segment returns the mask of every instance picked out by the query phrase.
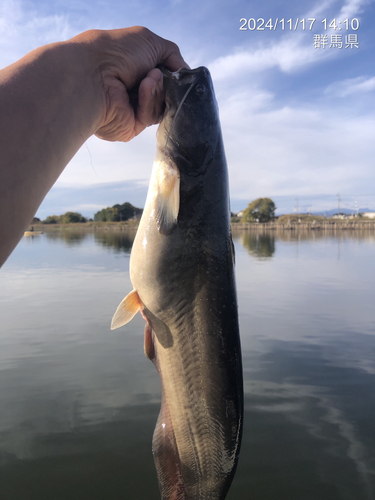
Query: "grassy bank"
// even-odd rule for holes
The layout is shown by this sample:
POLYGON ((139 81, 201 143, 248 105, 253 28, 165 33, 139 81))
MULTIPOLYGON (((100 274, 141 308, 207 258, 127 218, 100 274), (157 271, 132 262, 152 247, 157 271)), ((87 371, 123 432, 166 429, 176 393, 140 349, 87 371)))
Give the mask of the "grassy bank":
MULTIPOLYGON (((251 223, 232 222, 231 226, 233 231, 238 230, 311 230, 315 231, 324 230, 354 230, 358 229, 365 230, 375 230, 375 220, 355 219, 328 219, 324 217, 315 217, 311 216, 311 219, 304 218, 304 220, 280 218, 276 221, 265 223, 259 223, 255 222, 251 223)), ((51 232, 56 231, 70 231, 74 230, 78 231, 93 230, 121 231, 134 230, 138 229, 139 220, 133 220, 122 222, 97 222, 93 221, 84 223, 54 224, 33 224, 29 226, 28 231, 32 226, 35 231, 51 232)))
POLYGON ((31 227, 36 231, 41 231, 45 232, 67 230, 95 230, 99 229, 104 230, 120 230, 118 231, 133 229, 137 229, 139 224, 139 220, 132 220, 134 219, 122 222, 97 222, 93 221, 82 223, 54 224, 45 224, 41 223, 35 224, 31 224, 28 228, 29 231, 31 227))
POLYGON ((308 221, 300 222, 296 221, 280 222, 279 221, 264 223, 232 223, 232 230, 293 230, 331 231, 334 230, 375 230, 375 220, 332 219, 325 219, 320 221, 316 220, 310 222, 308 221))

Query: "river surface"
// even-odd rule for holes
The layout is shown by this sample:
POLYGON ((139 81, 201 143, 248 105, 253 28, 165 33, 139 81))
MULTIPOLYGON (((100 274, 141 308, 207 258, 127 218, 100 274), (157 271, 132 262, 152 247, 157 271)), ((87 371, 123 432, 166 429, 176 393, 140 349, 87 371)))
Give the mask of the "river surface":
MULTIPOLYGON (((160 386, 155 368, 143 353, 144 320, 138 315, 126 327, 113 331, 109 328, 112 315, 122 298, 132 289, 128 272, 130 252, 134 233, 59 231, 23 239, 0 273, 0 500, 160 500, 151 450, 152 435, 160 406, 160 386)), ((227 500, 375 500, 375 233, 356 232, 325 235, 314 231, 303 233, 285 231, 281 234, 244 232, 234 235, 245 388, 245 422, 240 462, 227 500)))

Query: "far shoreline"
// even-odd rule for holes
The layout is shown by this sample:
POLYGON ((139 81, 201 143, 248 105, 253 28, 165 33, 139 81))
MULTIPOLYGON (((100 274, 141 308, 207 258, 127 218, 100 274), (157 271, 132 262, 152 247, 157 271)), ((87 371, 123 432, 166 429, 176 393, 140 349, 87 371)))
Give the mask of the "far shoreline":
MULTIPOLYGON (((244 223, 238 222, 232 222, 231 227, 232 231, 247 231, 251 230, 260 231, 274 230, 285 231, 290 231, 309 230, 314 231, 359 230, 375 230, 375 220, 334 219, 327 219, 323 221, 289 221, 281 223, 276 221, 272 221, 263 223, 259 222, 244 223)), ((35 232, 40 231, 47 232, 71 230, 85 230, 126 231, 137 231, 139 224, 139 220, 132 220, 117 222, 104 222, 92 221, 81 223, 51 224, 35 223, 29 225, 25 232, 33 229, 35 232)))

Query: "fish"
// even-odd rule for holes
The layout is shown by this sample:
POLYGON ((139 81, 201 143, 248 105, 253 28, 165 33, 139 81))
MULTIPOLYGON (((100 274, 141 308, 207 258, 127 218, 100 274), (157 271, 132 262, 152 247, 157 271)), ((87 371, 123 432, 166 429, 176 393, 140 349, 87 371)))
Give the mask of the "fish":
POLYGON ((239 456, 243 422, 243 380, 234 266, 234 248, 231 236, 228 173, 217 103, 209 70, 203 66, 192 70, 183 68, 175 72, 162 68, 165 93, 165 110, 157 131, 157 149, 145 205, 132 249, 130 261, 130 278, 134 289, 122 300, 113 317, 111 327, 115 329, 129 322, 139 310, 145 320, 144 345, 145 354, 154 364, 160 377, 162 392, 161 408, 154 432, 152 447, 162 500, 224 500, 233 479, 239 456))

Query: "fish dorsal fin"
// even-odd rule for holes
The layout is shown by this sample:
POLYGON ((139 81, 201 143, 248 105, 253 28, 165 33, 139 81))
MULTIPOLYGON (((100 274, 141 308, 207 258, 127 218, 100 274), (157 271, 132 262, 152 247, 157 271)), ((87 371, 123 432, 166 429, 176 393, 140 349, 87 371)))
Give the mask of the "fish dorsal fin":
POLYGON ((112 319, 111 326, 111 330, 116 329, 128 323, 135 315, 139 310, 142 305, 142 303, 135 289, 127 295, 121 302, 118 307, 112 319))
POLYGON ((177 225, 177 220, 179 211, 180 199, 180 174, 177 166, 169 159, 168 160, 158 161, 157 176, 156 212, 155 213, 158 230, 162 234, 166 235, 171 234, 177 225))

